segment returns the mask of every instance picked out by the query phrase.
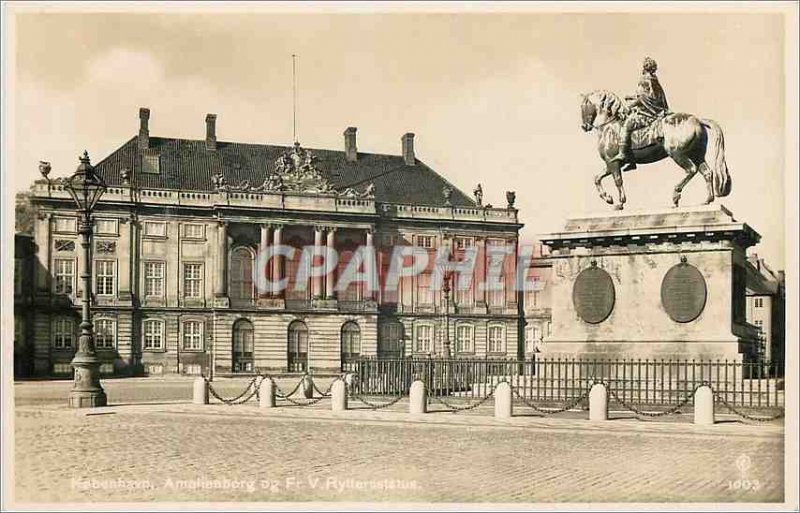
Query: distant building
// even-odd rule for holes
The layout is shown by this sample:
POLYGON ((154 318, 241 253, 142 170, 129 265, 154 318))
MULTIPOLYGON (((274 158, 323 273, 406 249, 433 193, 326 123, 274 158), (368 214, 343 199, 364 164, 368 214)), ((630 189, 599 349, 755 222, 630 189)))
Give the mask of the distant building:
POLYGON ((14 307, 14 378, 32 376, 34 368, 34 345, 33 326, 34 314, 32 310, 34 294, 33 282, 34 270, 34 246, 32 237, 24 234, 16 234, 14 242, 14 283, 13 287, 14 307))
POLYGON ((773 270, 765 261, 756 254, 748 255, 747 292, 747 304, 746 315, 747 321, 758 329, 759 335, 759 343, 758 352, 760 360, 772 362, 785 362, 785 272, 773 270))
MULTIPOLYGON (((217 141, 215 115, 207 115, 204 141, 150 136, 148 109, 141 109, 139 133, 95 165, 108 187, 94 214, 92 308, 97 350, 103 375, 182 373, 186 374, 318 371, 339 372, 347 361, 360 355, 399 356, 442 355, 447 340, 455 357, 515 357, 519 354, 521 316, 514 284, 516 260, 502 269, 500 290, 485 291, 475 287, 457 291, 448 309, 441 294, 430 292, 431 270, 401 279, 396 290, 370 293, 360 284, 340 290, 334 285, 360 247, 376 248, 381 285, 391 262, 384 256, 397 246, 414 246, 432 255, 442 246, 452 255, 474 246, 484 255, 492 247, 516 254, 520 225, 512 192, 505 207, 492 207, 464 194, 416 157, 413 134, 403 135, 399 156, 358 152, 355 127, 346 129, 342 151, 217 141), (332 248, 339 254, 338 265, 329 275, 296 281, 303 262, 299 257, 273 259, 264 271, 272 280, 288 279, 288 287, 281 290, 259 290, 252 276, 260 247, 332 248)), ((69 375, 77 339, 81 252, 74 205, 60 180, 38 180, 33 187, 35 276, 31 286, 22 288, 17 314, 25 317, 26 358, 20 357, 20 367, 33 367, 38 375, 69 375)), ((486 261, 477 262, 476 281, 486 277, 486 261)))
POLYGON ((526 358, 530 358, 533 354, 540 351, 545 338, 551 334, 551 306, 550 290, 548 284, 552 270, 552 263, 548 257, 549 253, 548 248, 537 242, 533 246, 533 255, 526 277, 526 289, 523 293, 523 309, 525 323, 524 332, 524 353, 526 358))

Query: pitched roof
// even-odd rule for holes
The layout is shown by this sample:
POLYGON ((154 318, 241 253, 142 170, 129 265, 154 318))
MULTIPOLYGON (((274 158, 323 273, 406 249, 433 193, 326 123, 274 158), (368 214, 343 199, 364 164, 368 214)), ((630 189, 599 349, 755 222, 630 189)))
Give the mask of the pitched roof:
MULTIPOLYGON (((212 176, 221 172, 229 185, 238 185, 247 180, 251 186, 260 186, 273 171, 274 162, 291 147, 218 141, 215 150, 208 150, 204 140, 196 140, 150 137, 148 150, 139 150, 135 136, 94 167, 110 187, 123 185, 121 171, 126 168, 131 171, 132 183, 138 187, 192 191, 213 191, 212 176), (146 154, 159 155, 159 174, 142 172, 142 157, 146 154)), ((315 164, 323 176, 335 189, 342 190, 351 186, 362 191, 371 181, 375 187, 376 202, 444 206, 445 201, 442 191, 444 187, 452 187, 451 204, 455 206, 475 206, 476 202, 418 159, 413 167, 406 165, 402 156, 359 153, 356 162, 348 162, 343 151, 308 149, 315 157, 315 164)))

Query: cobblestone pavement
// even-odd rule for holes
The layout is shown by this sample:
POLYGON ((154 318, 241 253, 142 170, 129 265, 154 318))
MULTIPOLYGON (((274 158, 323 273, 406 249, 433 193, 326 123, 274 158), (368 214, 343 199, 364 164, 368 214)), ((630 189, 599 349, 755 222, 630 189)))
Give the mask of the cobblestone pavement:
POLYGON ((418 422, 399 412, 352 411, 338 417, 325 409, 279 408, 265 412, 253 406, 128 405, 91 411, 71 411, 62 406, 18 406, 15 421, 16 501, 251 501, 554 502, 686 502, 783 501, 783 427, 721 424, 701 429, 690 425, 619 420, 599 424, 581 420, 520 417, 505 425, 488 417, 430 413, 418 422))

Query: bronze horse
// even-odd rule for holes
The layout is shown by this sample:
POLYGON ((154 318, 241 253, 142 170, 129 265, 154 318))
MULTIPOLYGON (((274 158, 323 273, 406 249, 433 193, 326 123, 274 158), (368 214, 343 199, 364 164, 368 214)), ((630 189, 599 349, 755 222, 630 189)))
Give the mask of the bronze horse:
MULTIPOLYGON (((718 124, 712 120, 698 118, 690 114, 680 113, 669 113, 654 122, 661 123, 663 137, 648 146, 632 149, 636 164, 657 162, 669 156, 686 171, 686 176, 675 186, 672 199, 674 206, 678 206, 683 188, 699 171, 706 181, 707 193, 705 204, 713 202, 715 197, 725 197, 731 192, 731 182, 724 154, 724 139, 722 131, 718 124)), ((618 210, 623 209, 626 198, 622 180, 621 161, 609 162, 618 153, 620 130, 623 122, 628 113, 628 108, 616 94, 607 91, 599 90, 582 96, 581 112, 582 116, 582 129, 587 132, 598 130, 598 150, 606 166, 605 170, 594 178, 595 185, 602 199, 613 206, 614 200, 604 189, 601 182, 607 175, 612 175, 619 194, 619 201, 614 208, 618 210)))

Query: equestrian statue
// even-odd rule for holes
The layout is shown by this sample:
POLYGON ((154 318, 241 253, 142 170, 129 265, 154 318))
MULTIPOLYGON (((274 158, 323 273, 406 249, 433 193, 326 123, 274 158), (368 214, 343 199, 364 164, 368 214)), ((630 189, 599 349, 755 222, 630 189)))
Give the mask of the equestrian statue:
POLYGON ((656 76, 657 63, 652 59, 646 56, 636 94, 625 98, 624 102, 613 92, 598 90, 582 96, 581 112, 582 116, 582 129, 587 132, 595 130, 598 134, 598 151, 605 164, 604 171, 595 176, 594 182, 601 198, 618 210, 623 209, 626 199, 621 172, 636 169, 637 165, 657 162, 669 156, 687 173, 675 187, 672 198, 674 206, 678 206, 683 189, 698 171, 706 181, 707 193, 705 204, 713 202, 715 197, 725 197, 731 192, 731 182, 724 154, 724 137, 721 129, 715 121, 684 113, 669 112, 666 96, 656 76), (614 205, 614 199, 603 188, 602 181, 607 175, 612 175, 619 194, 618 204, 614 205))

